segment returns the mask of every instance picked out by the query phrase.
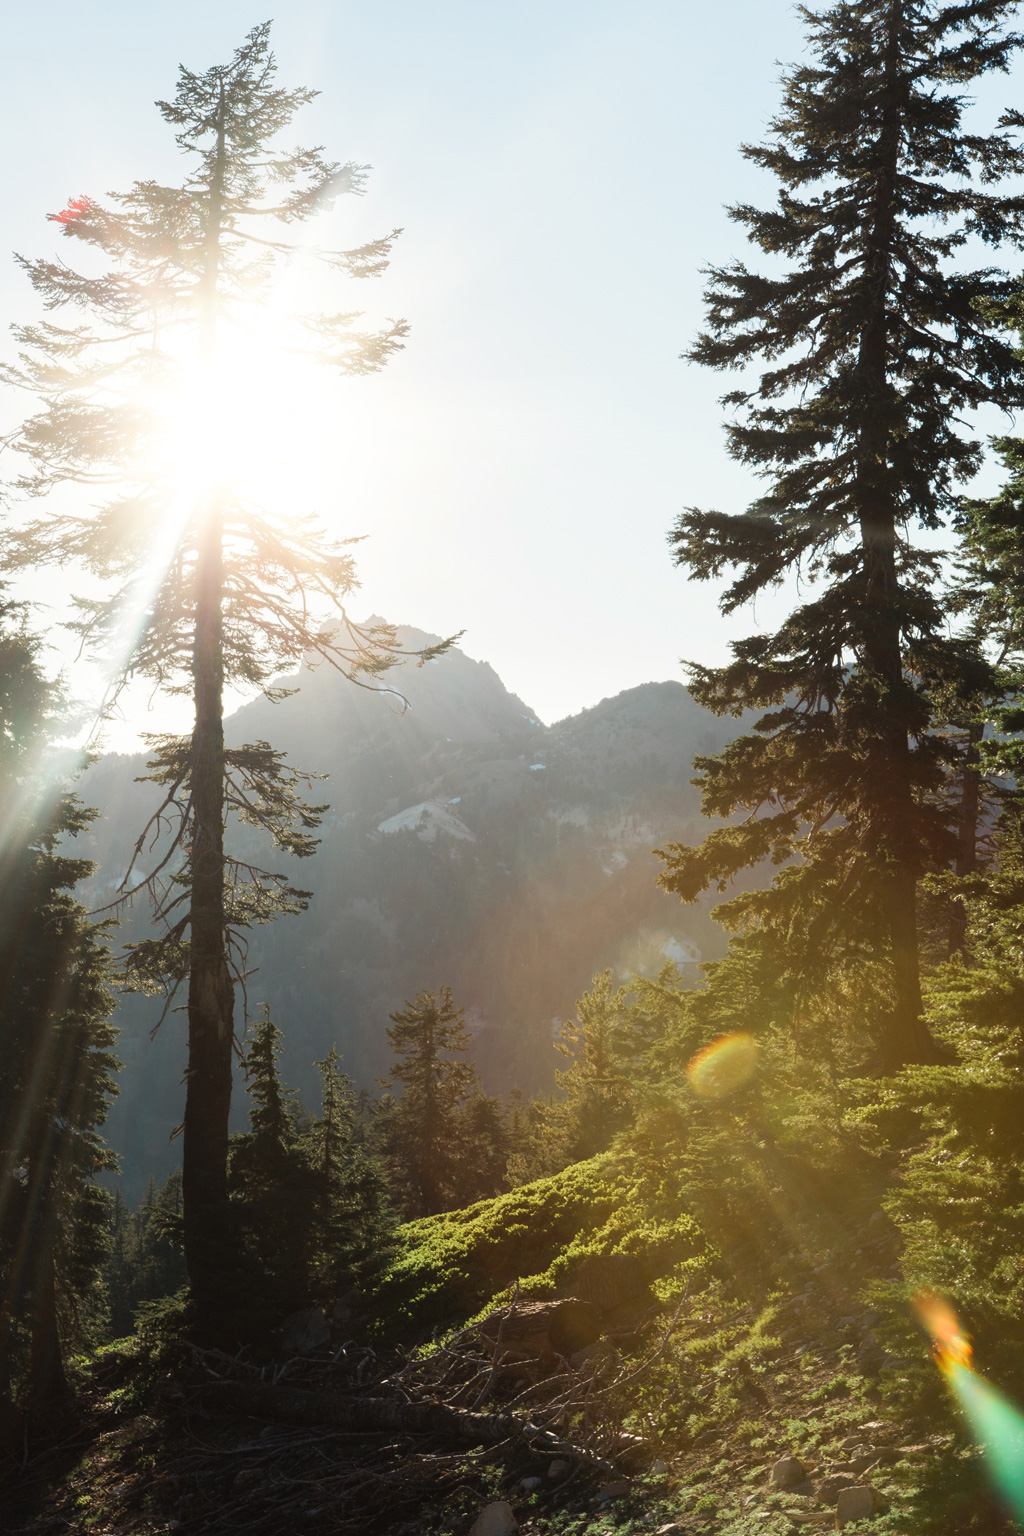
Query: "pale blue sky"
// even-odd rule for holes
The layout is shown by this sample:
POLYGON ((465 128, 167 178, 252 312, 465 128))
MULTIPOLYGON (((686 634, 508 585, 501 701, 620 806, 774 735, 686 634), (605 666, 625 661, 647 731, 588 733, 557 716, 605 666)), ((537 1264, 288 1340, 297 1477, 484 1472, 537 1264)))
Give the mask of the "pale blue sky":
MULTIPOLYGON (((708 589, 689 585, 670 563, 664 535, 684 504, 741 507, 749 484, 725 454, 718 397, 726 383, 677 360, 700 320, 701 265, 745 253, 741 231, 724 217, 723 202, 772 195, 738 153, 740 141, 760 136, 778 101, 778 60, 792 60, 802 44, 793 7, 778 0, 506 0, 501 5, 459 0, 285 0, 274 8, 274 44, 283 84, 316 84, 324 93, 303 117, 298 136, 375 167, 366 199, 343 210, 352 239, 404 225, 388 278, 357 298, 412 322, 408 349, 380 376, 343 385, 332 439, 302 445, 329 464, 330 504, 320 507, 341 531, 370 535, 359 556, 365 592, 357 607, 444 633, 465 627, 468 654, 485 659, 548 721, 636 683, 680 675, 677 658, 720 659, 728 633, 708 589)), ((55 228, 42 218, 69 197, 178 173, 176 150, 151 102, 172 93, 178 61, 200 70, 222 60, 264 14, 247 3, 37 3, 7 10, 0 113, 6 150, 5 245, 33 254, 55 249, 55 228)), ((23 278, 0 264, 0 299, 12 319, 36 312, 23 278)), ((992 102, 1011 99, 1010 82, 995 81, 992 102)))

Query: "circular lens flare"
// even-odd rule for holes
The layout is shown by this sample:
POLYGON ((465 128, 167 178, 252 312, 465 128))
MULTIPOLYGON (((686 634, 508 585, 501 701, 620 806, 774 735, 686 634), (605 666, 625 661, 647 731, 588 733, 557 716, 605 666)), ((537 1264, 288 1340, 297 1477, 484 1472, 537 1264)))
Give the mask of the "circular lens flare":
POLYGON ((687 1067, 687 1076, 691 1089, 700 1097, 711 1099, 722 1099, 744 1086, 752 1079, 758 1065, 759 1047, 752 1035, 742 1031, 721 1036, 711 1042, 693 1057, 687 1067))

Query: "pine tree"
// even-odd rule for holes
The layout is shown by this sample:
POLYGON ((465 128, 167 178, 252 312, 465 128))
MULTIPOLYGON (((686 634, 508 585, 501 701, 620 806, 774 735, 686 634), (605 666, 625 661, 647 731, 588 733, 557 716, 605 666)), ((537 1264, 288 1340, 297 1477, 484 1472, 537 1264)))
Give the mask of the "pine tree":
POLYGON ((327 1302, 371 1276, 389 1257, 394 1217, 389 1201, 386 1175, 362 1133, 357 1114, 358 1096, 350 1078, 340 1068, 336 1050, 333 1044, 326 1057, 317 1063, 322 1085, 321 1115, 307 1131, 306 1142, 316 1181, 316 1226, 312 1289, 318 1300, 327 1302))
POLYGON ((137 1326, 139 1309, 176 1295, 187 1282, 181 1243, 182 1209, 181 1173, 174 1170, 159 1190, 152 1176, 137 1211, 129 1212, 119 1189, 115 1192, 105 1276, 110 1336, 116 1339, 132 1333, 137 1326))
POLYGON ((310 1298, 317 1206, 317 1183, 304 1140, 307 1118, 293 1091, 283 1088, 278 1067, 281 1033, 266 1011, 256 1025, 244 1063, 250 1106, 250 1131, 232 1138, 229 1173, 230 1202, 225 1217, 240 1234, 233 1283, 245 1294, 236 1298, 235 1315, 248 1314, 247 1328, 259 1328, 306 1304, 310 1298))
MULTIPOLYGON (((1024 520, 1024 444, 1018 438, 1002 438, 993 444, 1008 474, 1004 487, 995 497, 964 500, 955 519, 960 539, 959 557, 947 595, 947 611, 958 619, 979 660, 951 681, 940 679, 939 722, 952 745, 955 765, 955 826, 957 841, 953 872, 960 882, 967 882, 992 861, 997 826, 1019 799, 1024 763, 1024 520)), ((948 946, 951 953, 967 947, 968 904, 954 882, 949 908, 948 946)), ((1013 300, 1009 308, 1019 327, 1019 300, 1013 300)))
MULTIPOLYGON (((198 74, 181 68, 175 98, 157 105, 192 167, 180 187, 142 181, 104 203, 83 195, 52 217, 87 253, 87 272, 47 259, 21 261, 46 310, 61 317, 17 329, 22 357, 5 377, 43 402, 11 441, 30 461, 19 488, 38 497, 65 483, 112 488, 88 516, 76 507, 38 517, 6 540, 10 565, 76 564, 103 580, 105 592, 79 602, 75 629, 90 648, 117 653, 115 694, 131 674, 193 699, 196 723, 189 738, 155 738, 151 776, 163 786, 163 803, 137 843, 140 858, 165 831, 152 874, 124 891, 154 893, 159 937, 134 946, 129 969, 140 986, 188 984, 189 1047, 183 1149, 185 1242, 191 1288, 200 1315, 211 1327, 221 1305, 235 983, 244 975, 244 929, 281 911, 299 911, 309 898, 281 876, 225 857, 224 828, 229 814, 264 829, 287 854, 308 856, 322 806, 308 805, 298 792, 304 776, 265 741, 225 750, 222 721, 225 686, 261 689, 276 698, 272 676, 312 654, 368 685, 401 654, 392 627, 358 627, 343 606, 356 583, 351 550, 331 540, 303 508, 266 509, 229 481, 223 441, 230 433, 230 344, 258 314, 273 276, 299 251, 354 279, 382 273, 396 232, 353 249, 324 251, 284 237, 344 193, 362 193, 366 167, 329 163, 319 148, 281 150, 276 142, 315 91, 278 88, 266 25, 255 27, 229 64, 198 74)), ((363 333, 353 312, 296 317, 295 350, 346 375, 376 372, 403 343, 405 322, 363 333)))
POLYGON ((409 1216, 418 1217, 454 1207, 458 1202, 459 1165, 464 1154, 459 1109, 478 1087, 475 1069, 460 1058, 470 1046, 462 1009, 455 1008, 450 987, 441 987, 439 994, 421 993, 402 1010, 391 1015, 393 1026, 386 1031, 396 1059, 383 1083, 390 1088, 401 1085, 401 1096, 390 1106, 385 1123, 385 1149, 409 1216))
POLYGON ((60 699, 39 670, 38 643, 18 624, 14 605, 5 604, 0 635, 0 999, 0 1381, 0 1441, 16 1423, 15 1398, 36 1415, 67 1394, 65 1354, 80 1336, 104 1256, 109 1200, 93 1176, 115 1164, 98 1133, 114 1091, 109 960, 102 929, 90 924, 72 892, 92 866, 61 851, 60 840, 81 831, 91 816, 61 785, 46 749, 60 699))
POLYGON ((575 1018, 566 1022, 555 1047, 571 1064, 556 1074, 558 1096, 547 1105, 545 1139, 552 1168, 584 1160, 608 1148, 615 1135, 630 1119, 631 1089, 624 1057, 630 1023, 625 990, 613 988, 610 970, 595 976, 591 989, 577 1001, 575 1018))
POLYGON ((678 562, 699 580, 736 572, 721 601, 726 613, 796 574, 818 585, 775 631, 739 641, 727 667, 691 667, 693 695, 718 713, 764 710, 755 727, 716 758, 697 758, 706 814, 734 819, 695 848, 668 847, 662 883, 687 901, 766 859, 785 866, 768 891, 735 898, 718 912, 730 927, 758 927, 786 955, 804 991, 820 990, 832 968, 886 961, 887 999, 877 1041, 886 1068, 935 1059, 937 1049, 922 1019, 916 901, 921 873, 945 867, 955 855, 941 735, 933 730, 926 675, 954 670, 966 656, 960 641, 944 641, 935 544, 928 537, 956 508, 958 484, 978 468, 981 447, 961 426, 964 414, 990 403, 1012 410, 1024 400, 1024 367, 992 307, 1006 300, 1010 282, 996 269, 961 270, 952 263, 972 236, 990 243, 1017 236, 1024 203, 995 191, 995 182, 1024 170, 1024 156, 1009 134, 1024 118, 1007 112, 997 132, 979 136, 964 128, 965 88, 990 70, 1004 70, 1022 39, 1003 30, 1015 3, 940 4, 935 0, 844 0, 804 15, 812 58, 789 71, 769 142, 743 152, 781 184, 776 208, 730 210, 774 264, 768 276, 738 264, 710 271, 707 326, 689 357, 715 369, 739 369, 764 359, 763 374, 724 397, 737 414, 728 431, 732 456, 769 480, 765 492, 741 516, 693 509, 681 517, 672 536, 678 562))
POLYGON ((494 1197, 506 1188, 506 1177, 512 1146, 504 1112, 499 1099, 478 1091, 470 1095, 458 1109, 458 1138, 461 1148, 454 1197, 459 1207, 494 1197))

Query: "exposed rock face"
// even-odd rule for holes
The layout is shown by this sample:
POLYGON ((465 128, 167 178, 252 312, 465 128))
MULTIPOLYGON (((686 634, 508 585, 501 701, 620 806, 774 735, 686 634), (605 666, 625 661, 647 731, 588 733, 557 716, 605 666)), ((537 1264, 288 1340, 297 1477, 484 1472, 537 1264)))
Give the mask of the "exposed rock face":
MULTIPOLYGON (((718 750, 738 729, 699 708, 679 682, 646 683, 548 728, 506 688, 490 667, 455 651, 433 663, 405 666, 387 675, 409 700, 355 688, 327 667, 290 679, 301 691, 275 706, 260 698, 227 720, 228 745, 263 739, 287 751, 290 762, 330 777, 311 784, 309 799, 330 802, 316 856, 289 864, 246 828, 235 835, 234 849, 315 893, 309 912, 251 933, 249 1009, 267 1001, 285 1036, 283 1072, 314 1107, 318 1094, 312 1064, 335 1042, 356 1081, 367 1085, 387 1067, 387 1016, 417 992, 449 984, 468 1016, 478 1063, 490 1090, 547 1088, 556 1063, 551 1034, 599 969, 654 972, 667 961, 686 972, 722 948, 706 902, 688 908, 657 889, 654 845, 702 836, 697 792, 690 783, 694 753, 718 750)), ((150 1001, 130 1000, 120 1009, 122 1092, 109 1123, 111 1141, 125 1155, 127 1199, 138 1198, 150 1173, 162 1177, 177 1161, 167 1137, 183 1116, 184 1019, 172 1014, 150 1042, 158 1011, 150 1001)), ((144 760, 113 756, 96 763, 81 782, 82 798, 104 811, 81 852, 98 860, 92 900, 110 899, 159 790, 135 781, 144 760)), ((130 916, 128 937, 146 932, 147 915, 140 904, 130 916)), ((403 644, 416 649, 436 637, 403 629, 403 644)))

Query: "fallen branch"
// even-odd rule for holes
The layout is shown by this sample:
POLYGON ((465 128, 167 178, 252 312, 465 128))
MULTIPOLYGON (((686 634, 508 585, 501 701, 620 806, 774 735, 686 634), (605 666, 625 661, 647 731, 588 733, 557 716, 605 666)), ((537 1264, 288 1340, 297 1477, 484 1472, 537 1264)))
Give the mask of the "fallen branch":
POLYGON ((287 1424, 369 1432, 398 1431, 413 1434, 441 1434, 468 1444, 493 1444, 517 1438, 543 1453, 570 1456, 606 1474, 616 1471, 609 1462, 582 1447, 566 1442, 530 1421, 506 1414, 487 1414, 457 1409, 435 1402, 410 1402, 388 1398, 349 1398, 330 1392, 243 1382, 217 1382, 201 1386, 196 1398, 203 1408, 227 1410, 287 1424))

